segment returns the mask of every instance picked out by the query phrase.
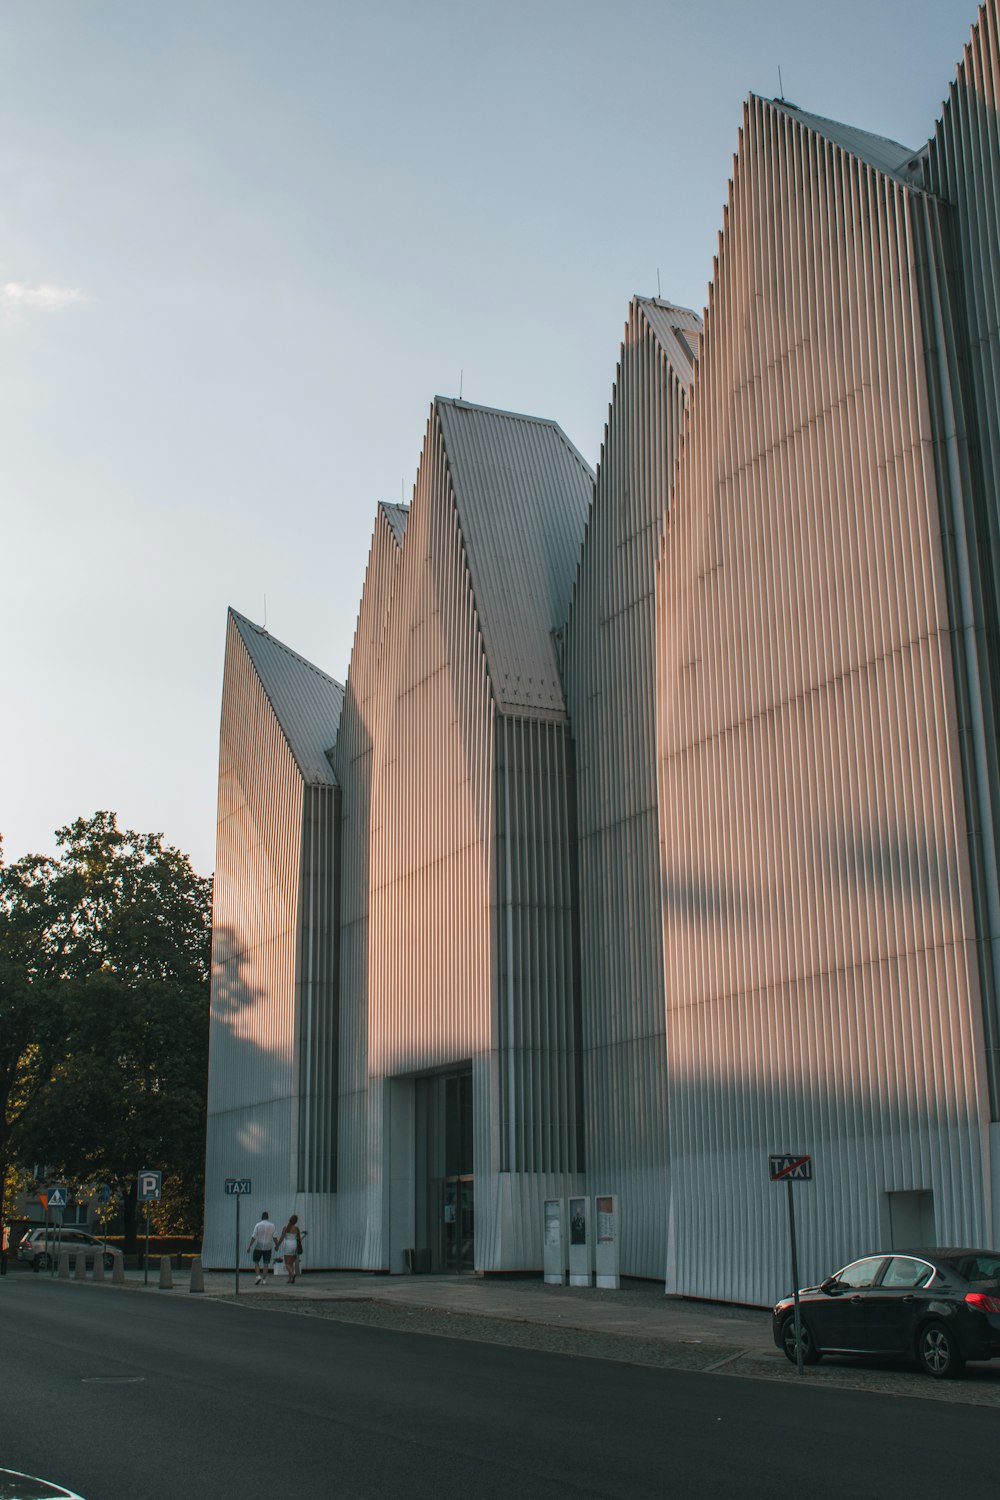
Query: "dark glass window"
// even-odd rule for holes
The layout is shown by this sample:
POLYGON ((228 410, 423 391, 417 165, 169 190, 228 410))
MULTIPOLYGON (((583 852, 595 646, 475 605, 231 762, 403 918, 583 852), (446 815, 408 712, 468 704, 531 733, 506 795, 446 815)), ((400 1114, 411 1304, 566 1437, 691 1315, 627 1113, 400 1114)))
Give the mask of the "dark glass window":
POLYGON ((872 1286, 879 1269, 883 1263, 884 1257, 876 1256, 854 1262, 839 1272, 836 1279, 840 1285, 846 1288, 864 1288, 872 1286))

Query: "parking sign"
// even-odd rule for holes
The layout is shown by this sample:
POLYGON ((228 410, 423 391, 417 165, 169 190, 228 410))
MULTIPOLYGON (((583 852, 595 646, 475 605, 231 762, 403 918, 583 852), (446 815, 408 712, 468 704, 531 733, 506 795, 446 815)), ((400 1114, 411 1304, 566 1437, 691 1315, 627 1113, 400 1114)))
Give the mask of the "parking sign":
POLYGON ((139 1202, 160 1201, 162 1194, 162 1172, 158 1170, 147 1170, 140 1171, 138 1178, 137 1197, 139 1202))

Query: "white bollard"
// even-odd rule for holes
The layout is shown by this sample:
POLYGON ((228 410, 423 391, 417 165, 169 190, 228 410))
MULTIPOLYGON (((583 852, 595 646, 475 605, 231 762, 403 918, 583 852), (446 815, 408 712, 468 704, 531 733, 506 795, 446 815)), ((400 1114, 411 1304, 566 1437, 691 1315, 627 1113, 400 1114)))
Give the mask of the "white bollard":
POLYGON ((98 1282, 103 1282, 105 1278, 104 1257, 102 1252, 95 1254, 93 1266, 92 1277, 93 1281, 98 1282))
POLYGON ((113 1261, 112 1282, 119 1285, 125 1282, 124 1255, 116 1255, 113 1261))
POLYGON ((75 1256, 74 1271, 74 1279, 78 1281, 86 1281, 86 1255, 84 1251, 80 1249, 75 1256))
POLYGON ((66 1248, 60 1251, 58 1263, 58 1276, 63 1279, 69 1279, 70 1273, 69 1251, 66 1248))
POLYGON ((159 1279, 159 1287, 162 1289, 173 1289, 173 1283, 172 1270, 169 1255, 164 1255, 160 1257, 159 1279))
POLYGON ((203 1293, 205 1289, 204 1280, 204 1274, 201 1256, 197 1256, 192 1259, 190 1270, 190 1280, 189 1291, 193 1293, 203 1293))

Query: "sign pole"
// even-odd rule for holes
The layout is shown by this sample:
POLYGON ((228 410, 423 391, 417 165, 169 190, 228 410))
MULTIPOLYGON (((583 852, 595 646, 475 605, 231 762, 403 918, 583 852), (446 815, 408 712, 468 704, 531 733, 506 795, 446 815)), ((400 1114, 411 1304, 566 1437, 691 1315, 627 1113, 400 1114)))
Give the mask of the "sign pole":
POLYGON ((235 1266, 235 1294, 239 1295, 239 1264, 241 1237, 240 1232, 240 1218, 241 1194, 236 1194, 236 1243, 235 1266))
POLYGON ((148 1285, 148 1269, 150 1230, 149 1209, 149 1201, 147 1200, 145 1207, 145 1228, 146 1232, 145 1237, 144 1274, 144 1285, 148 1285))
POLYGON ((793 1199, 793 1190, 791 1178, 786 1179, 791 1258, 794 1308, 794 1320, 796 1343, 796 1357, 797 1371, 800 1376, 804 1374, 799 1293, 799 1280, 797 1262, 797 1251, 793 1199))

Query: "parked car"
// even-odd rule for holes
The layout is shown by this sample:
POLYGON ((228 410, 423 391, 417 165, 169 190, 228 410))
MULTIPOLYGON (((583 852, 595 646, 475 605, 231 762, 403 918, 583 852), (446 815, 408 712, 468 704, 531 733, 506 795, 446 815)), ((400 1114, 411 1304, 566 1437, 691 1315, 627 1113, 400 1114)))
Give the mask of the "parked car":
MULTIPOLYGON (((921 1369, 937 1379, 958 1376, 967 1360, 987 1360, 1000 1357, 1000 1251, 944 1248, 878 1253, 853 1262, 816 1286, 799 1291, 803 1362, 814 1363, 826 1354, 898 1356, 914 1360, 921 1369)), ((797 1356, 793 1298, 787 1295, 773 1308, 773 1334, 776 1343, 793 1363, 797 1356)))
POLYGON ((117 1247, 105 1245, 102 1241, 82 1230, 71 1228, 62 1229, 35 1227, 27 1232, 19 1243, 17 1253, 18 1260, 29 1263, 35 1271, 49 1269, 62 1248, 68 1250, 72 1264, 75 1256, 82 1250, 85 1254, 87 1269, 93 1267, 95 1256, 102 1253, 105 1269, 112 1270, 116 1257, 121 1258, 121 1252, 117 1247))

